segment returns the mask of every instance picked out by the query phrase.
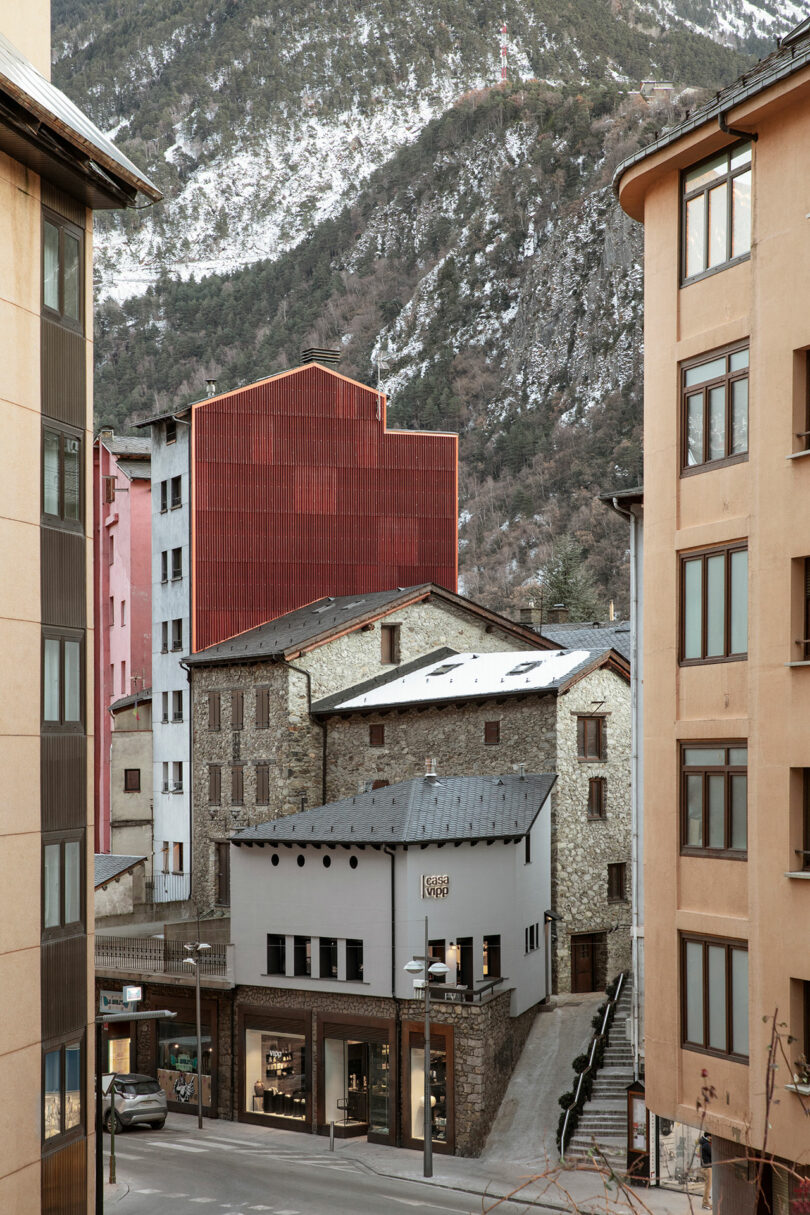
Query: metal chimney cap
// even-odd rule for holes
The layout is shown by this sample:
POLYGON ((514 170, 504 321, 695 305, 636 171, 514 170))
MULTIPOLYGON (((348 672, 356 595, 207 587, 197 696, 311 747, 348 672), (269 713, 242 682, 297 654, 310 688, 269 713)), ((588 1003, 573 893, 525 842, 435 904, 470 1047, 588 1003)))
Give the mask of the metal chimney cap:
POLYGON ((217 380, 213 378, 207 378, 205 382, 206 386, 207 397, 210 398, 217 394, 217 380))

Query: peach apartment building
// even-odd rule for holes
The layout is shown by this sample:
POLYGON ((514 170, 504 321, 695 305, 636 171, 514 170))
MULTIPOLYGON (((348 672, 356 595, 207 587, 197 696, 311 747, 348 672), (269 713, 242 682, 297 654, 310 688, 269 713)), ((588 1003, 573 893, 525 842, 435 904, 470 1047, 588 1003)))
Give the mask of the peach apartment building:
POLYGON ((93 936, 92 685, 91 513, 89 500, 92 398, 92 211, 133 205, 138 194, 157 201, 159 192, 49 80, 50 6, 46 0, 4 5, 0 14, 0 435, 0 548, 4 574, 0 581, 0 674, 5 692, 0 710, 0 753, 6 785, 0 809, 0 1121, 0 1212, 80 1214, 92 1209, 94 1192, 93 1019, 93 936))
POLYGON ((797 1056, 810 1050, 810 361, 810 20, 782 40, 778 49, 692 116, 619 166, 614 181, 623 209, 645 226, 645 500, 644 711, 646 946, 646 1087, 648 1107, 660 1116, 697 1125, 696 1102, 705 1083, 715 1087, 705 1124, 713 1134, 714 1210, 733 1215, 765 1209, 787 1215, 808 1192, 797 1174, 810 1170, 810 1103, 794 1080, 797 1056), (775 1014, 788 1059, 776 1058, 774 1101, 767 1110, 768 1054, 775 1014), (772 1162, 760 1168, 745 1157, 764 1148, 766 1120, 772 1162))

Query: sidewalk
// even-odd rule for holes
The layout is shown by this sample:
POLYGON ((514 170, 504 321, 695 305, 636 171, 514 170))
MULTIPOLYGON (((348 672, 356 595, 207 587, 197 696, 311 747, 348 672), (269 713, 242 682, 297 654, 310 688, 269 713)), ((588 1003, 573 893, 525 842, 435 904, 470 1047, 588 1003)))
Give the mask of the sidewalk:
POLYGON ((620 1192, 618 1186, 589 1168, 562 1168, 553 1158, 537 1168, 547 1175, 531 1181, 535 1174, 523 1163, 498 1162, 434 1155, 432 1179, 423 1179, 422 1153, 343 1139, 336 1148, 343 1159, 350 1159, 379 1175, 448 1188, 497 1200, 519 1191, 518 1198, 544 1210, 598 1212, 604 1215, 608 1212, 651 1212, 655 1215, 686 1215, 700 1207, 699 1197, 690 1209, 688 1195, 668 1190, 633 1186, 620 1192))

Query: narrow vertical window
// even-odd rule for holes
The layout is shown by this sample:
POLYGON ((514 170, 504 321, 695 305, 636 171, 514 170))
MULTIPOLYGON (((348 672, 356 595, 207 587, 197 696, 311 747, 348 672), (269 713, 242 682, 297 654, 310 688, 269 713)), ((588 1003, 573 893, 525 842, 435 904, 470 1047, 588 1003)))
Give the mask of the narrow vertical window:
POLYGON ((221 727, 221 697, 219 691, 211 691, 207 693, 208 699, 208 729, 211 731, 219 731, 221 727))
POLYGON ((231 724, 232 730, 242 730, 244 722, 244 695, 242 691, 233 691, 231 694, 231 724))
POLYGON ((486 721, 484 724, 484 741, 485 745, 496 745, 500 743, 500 721, 486 721))
POLYGON ((221 769, 219 764, 208 764, 209 791, 208 798, 209 805, 216 806, 221 805, 221 769))
POLYGON ((746 657, 748 640, 748 547, 740 545, 681 557, 681 663, 700 662, 746 657))
POLYGON ((682 221, 683 237, 682 260, 682 279, 686 282, 750 254, 751 238, 751 184, 752 144, 745 141, 701 163, 682 175, 682 221))
POLYGON ((382 624, 381 629, 381 663, 386 664, 396 664, 400 662, 400 624, 382 624))
POLYGON ((269 764, 260 764, 256 766, 256 805, 265 806, 269 804, 269 764))
POLYGON ((244 805, 244 799, 243 765, 231 765, 231 805, 244 805))

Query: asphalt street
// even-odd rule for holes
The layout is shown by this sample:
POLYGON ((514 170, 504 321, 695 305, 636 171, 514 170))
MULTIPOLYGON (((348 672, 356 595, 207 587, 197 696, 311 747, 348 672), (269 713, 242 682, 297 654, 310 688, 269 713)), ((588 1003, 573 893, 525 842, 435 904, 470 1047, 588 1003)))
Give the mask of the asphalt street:
MULTIPOLYGON (((456 1215, 479 1215, 495 1202, 448 1188, 379 1175, 353 1160, 340 1158, 346 1141, 339 1143, 331 1154, 326 1143, 302 1135, 257 1133, 255 1129, 228 1123, 208 1124, 200 1132, 191 1118, 174 1115, 161 1132, 142 1127, 116 1136, 118 1192, 106 1187, 105 1211, 121 1215, 196 1215, 205 1210, 221 1215, 244 1215, 260 1211, 270 1215, 374 1215, 449 1213, 456 1215)), ((523 1215, 532 1208, 511 1201, 497 1206, 498 1215, 523 1215)), ((105 1181, 109 1174, 109 1136, 105 1136, 105 1181)))

